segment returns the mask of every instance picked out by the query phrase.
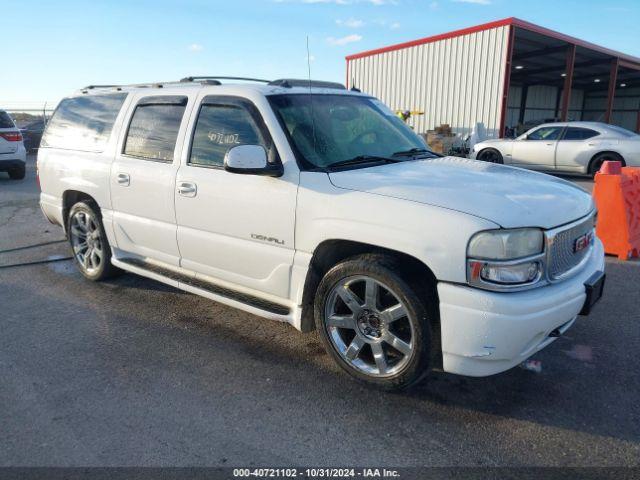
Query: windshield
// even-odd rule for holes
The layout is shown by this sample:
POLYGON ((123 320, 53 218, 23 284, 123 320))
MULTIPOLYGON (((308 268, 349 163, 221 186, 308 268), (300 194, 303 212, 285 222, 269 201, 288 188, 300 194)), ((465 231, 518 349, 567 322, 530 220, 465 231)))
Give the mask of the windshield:
POLYGON ((323 95, 289 94, 269 97, 271 105, 284 124, 294 145, 309 167, 327 168, 334 164, 360 157, 390 157, 399 152, 428 149, 426 143, 384 105, 379 100, 369 97, 346 95, 323 95))

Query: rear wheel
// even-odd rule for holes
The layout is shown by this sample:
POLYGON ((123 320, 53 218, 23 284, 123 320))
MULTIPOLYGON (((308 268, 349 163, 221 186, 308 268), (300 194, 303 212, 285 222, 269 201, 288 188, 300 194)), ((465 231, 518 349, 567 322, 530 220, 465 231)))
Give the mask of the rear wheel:
POLYGON ((11 168, 8 172, 10 178, 14 180, 20 180, 25 178, 26 173, 26 169, 24 165, 22 165, 24 166, 11 168))
POLYGON ((595 155, 592 159, 589 165, 589 175, 594 176, 600 169, 605 161, 620 161, 624 167, 625 166, 625 162, 623 158, 619 155, 615 153, 610 153, 604 152, 595 155))
POLYGON ((72 207, 68 217, 67 231, 76 264, 81 273, 90 280, 97 281, 108 278, 120 272, 120 270, 111 264, 111 251, 101 219, 98 208, 92 203, 84 202, 79 202, 72 207))
POLYGON ((501 154, 498 150, 492 148, 488 148, 483 150, 477 155, 477 159, 483 161, 490 163, 494 163, 501 164, 503 163, 503 158, 501 154))
POLYGON ((422 380, 428 372, 431 353, 431 323, 430 307, 414 287, 401 276, 401 270, 393 258, 385 255, 362 255, 345 261, 335 266, 325 275, 318 288, 315 303, 315 316, 316 326, 326 350, 343 369, 359 380, 387 389, 399 389, 408 387, 422 380))

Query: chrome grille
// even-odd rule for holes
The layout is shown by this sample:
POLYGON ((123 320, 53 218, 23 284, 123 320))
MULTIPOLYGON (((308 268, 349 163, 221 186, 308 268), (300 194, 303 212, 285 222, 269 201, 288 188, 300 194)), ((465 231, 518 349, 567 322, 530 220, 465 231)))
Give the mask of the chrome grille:
POLYGON ((593 231, 595 224, 593 214, 586 219, 580 222, 564 227, 547 232, 549 250, 548 251, 548 275, 551 280, 559 279, 565 274, 578 266, 583 259, 591 252, 592 244, 576 253, 574 249, 577 239, 586 234, 593 231))

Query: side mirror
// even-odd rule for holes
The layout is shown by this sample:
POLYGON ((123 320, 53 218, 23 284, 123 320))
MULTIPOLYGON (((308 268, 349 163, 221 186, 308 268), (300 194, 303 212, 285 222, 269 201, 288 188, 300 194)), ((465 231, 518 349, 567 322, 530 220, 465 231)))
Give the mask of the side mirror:
POLYGON ((268 163, 267 153, 264 147, 257 145, 238 145, 228 150, 224 158, 224 167, 226 171, 233 173, 259 175, 278 177, 283 174, 283 167, 279 164, 277 165, 268 163))

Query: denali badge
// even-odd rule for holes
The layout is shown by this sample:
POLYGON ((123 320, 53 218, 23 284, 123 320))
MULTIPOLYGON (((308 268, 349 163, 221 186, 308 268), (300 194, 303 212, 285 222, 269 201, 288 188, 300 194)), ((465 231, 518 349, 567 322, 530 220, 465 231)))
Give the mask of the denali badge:
POLYGON ((573 251, 574 253, 578 253, 591 245, 594 239, 594 234, 592 230, 579 237, 574 240, 573 251))
POLYGON ((271 242, 281 245, 284 245, 284 240, 282 240, 272 237, 268 237, 263 235, 257 234, 251 234, 251 238, 262 241, 271 242))

